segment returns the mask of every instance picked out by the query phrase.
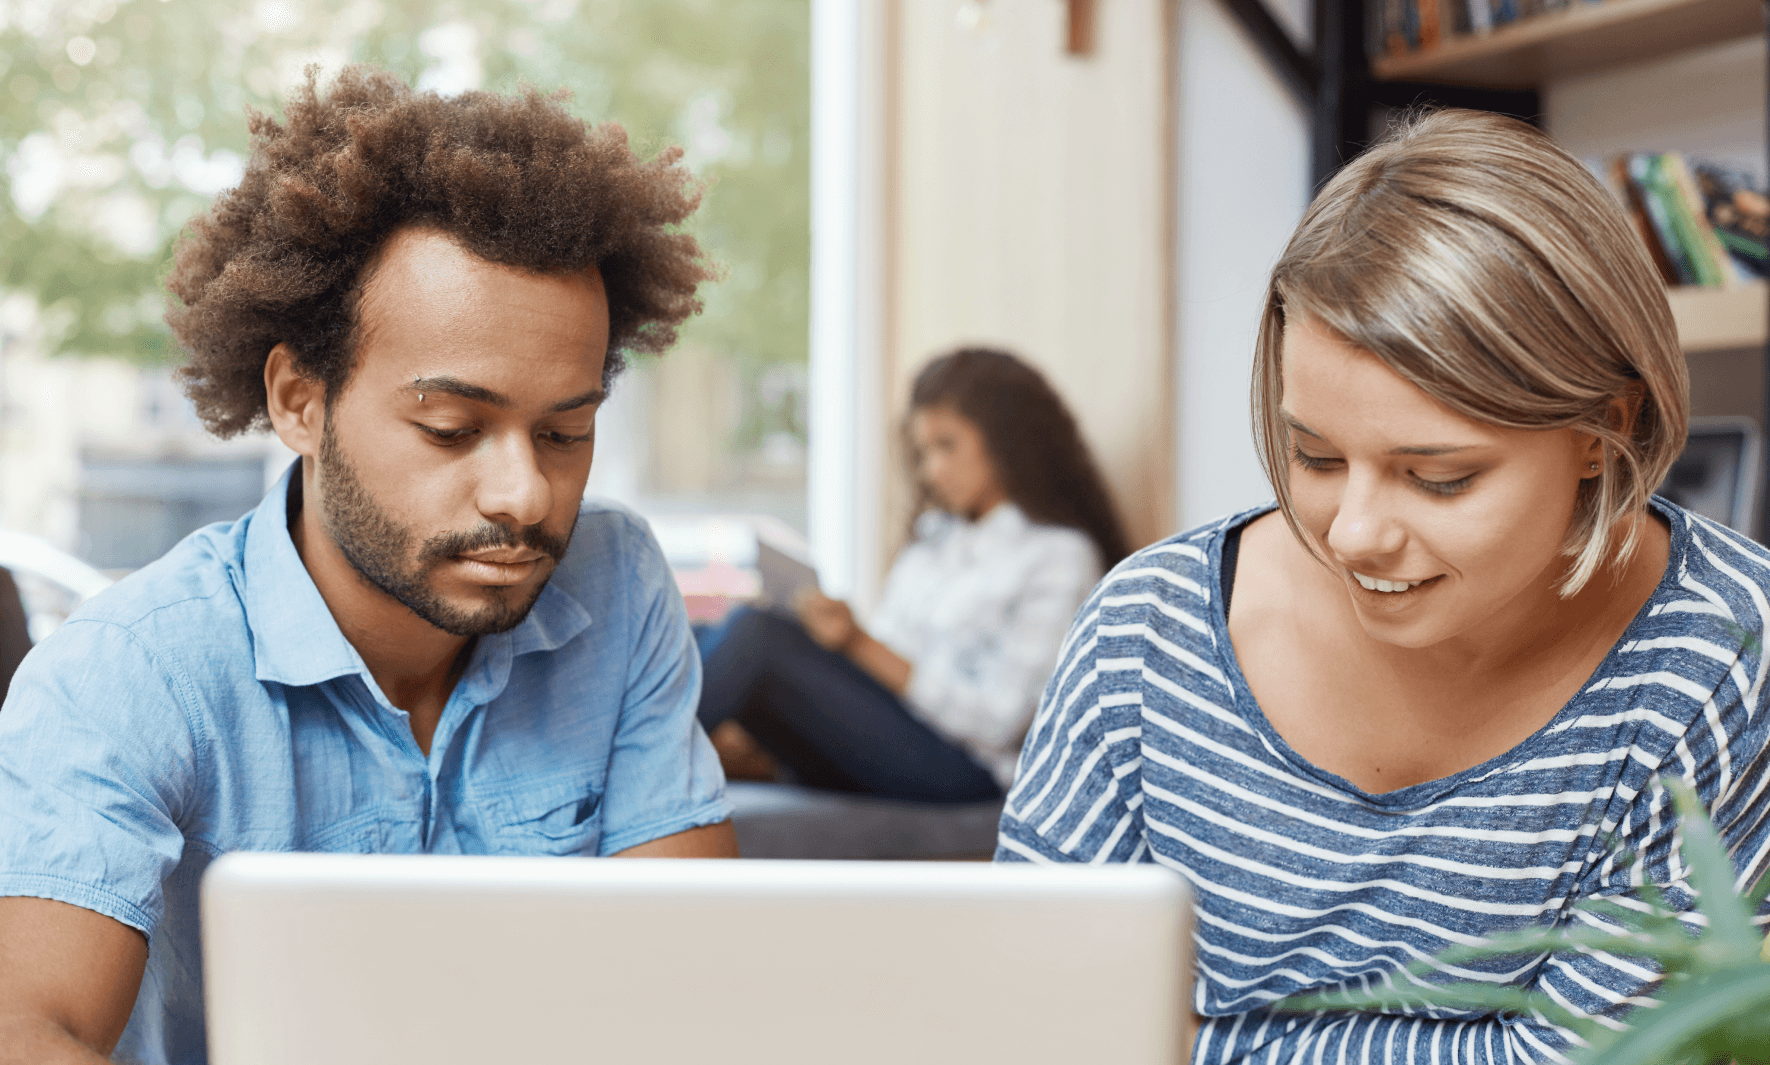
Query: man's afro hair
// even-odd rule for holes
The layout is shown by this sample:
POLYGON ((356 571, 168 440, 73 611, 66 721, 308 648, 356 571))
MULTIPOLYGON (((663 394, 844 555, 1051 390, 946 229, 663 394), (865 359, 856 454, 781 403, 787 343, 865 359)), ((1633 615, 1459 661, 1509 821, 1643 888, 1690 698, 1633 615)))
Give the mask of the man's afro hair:
POLYGON ((532 88, 513 98, 475 91, 449 98, 413 91, 394 76, 370 66, 350 66, 322 96, 313 70, 289 100, 284 121, 251 112, 252 156, 238 187, 223 194, 181 237, 167 284, 176 299, 166 319, 191 358, 179 375, 204 425, 221 438, 268 426, 263 371, 268 352, 279 342, 290 345, 300 371, 321 382, 334 397, 351 372, 357 308, 364 269, 393 232, 409 226, 435 226, 484 260, 551 275, 600 268, 608 301, 610 334, 605 384, 623 369, 625 352, 660 353, 675 343, 678 325, 702 308, 695 289, 716 274, 695 239, 679 229, 699 203, 699 186, 670 148, 647 163, 633 156, 622 128, 613 122, 590 127, 532 88))

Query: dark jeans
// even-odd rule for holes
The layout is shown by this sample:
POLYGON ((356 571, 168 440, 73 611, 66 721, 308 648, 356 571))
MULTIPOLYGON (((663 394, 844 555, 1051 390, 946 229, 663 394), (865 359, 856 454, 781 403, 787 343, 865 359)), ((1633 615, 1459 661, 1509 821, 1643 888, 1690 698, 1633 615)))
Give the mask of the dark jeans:
POLYGON ((699 718, 706 729, 733 718, 806 786, 922 802, 955 803, 998 799, 1002 794, 990 773, 959 748, 916 719, 898 698, 843 655, 818 646, 795 619, 747 607, 736 609, 720 626, 696 631, 704 666, 704 679, 699 718))

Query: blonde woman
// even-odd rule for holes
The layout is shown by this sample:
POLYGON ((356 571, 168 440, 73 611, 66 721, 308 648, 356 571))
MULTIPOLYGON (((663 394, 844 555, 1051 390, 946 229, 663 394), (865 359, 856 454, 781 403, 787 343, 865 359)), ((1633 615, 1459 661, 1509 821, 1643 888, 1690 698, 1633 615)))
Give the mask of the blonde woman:
MULTIPOLYGON (((1745 877, 1770 864, 1764 641, 1770 552, 1734 532, 1650 496, 1683 444, 1688 384, 1664 292, 1626 217, 1584 167, 1528 125, 1492 115, 1447 111, 1415 118, 1344 170, 1320 193, 1273 271, 1256 351, 1254 427, 1278 501, 1146 548, 1114 569, 1083 608, 1026 742, 1001 828, 999 860, 1162 862, 1188 877, 1197 901, 1196 1062, 1482 1062, 1554 1060, 1571 1049, 1569 1033, 1539 1016, 1443 1012, 1280 1014, 1268 1005, 1299 992, 1409 984, 1408 965, 1511 928, 1608 922, 1581 905, 1597 898, 1635 905, 1642 882, 1660 884, 1677 907, 1690 905, 1662 775, 1696 787, 1745 877)), ((1655 987, 1649 962, 1593 952, 1449 968, 1434 978, 1526 986, 1614 1026, 1655 987)))

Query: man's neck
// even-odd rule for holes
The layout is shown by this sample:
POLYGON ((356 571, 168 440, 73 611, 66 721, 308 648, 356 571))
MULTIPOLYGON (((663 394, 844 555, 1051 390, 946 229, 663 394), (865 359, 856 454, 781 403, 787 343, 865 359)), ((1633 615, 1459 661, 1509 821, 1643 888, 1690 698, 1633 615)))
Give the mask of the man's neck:
POLYGON ((426 756, 443 710, 471 651, 471 638, 449 634, 427 622, 362 576, 323 528, 317 508, 302 505, 290 521, 289 532, 297 552, 344 637, 352 644, 389 702, 409 715, 415 740, 426 756))

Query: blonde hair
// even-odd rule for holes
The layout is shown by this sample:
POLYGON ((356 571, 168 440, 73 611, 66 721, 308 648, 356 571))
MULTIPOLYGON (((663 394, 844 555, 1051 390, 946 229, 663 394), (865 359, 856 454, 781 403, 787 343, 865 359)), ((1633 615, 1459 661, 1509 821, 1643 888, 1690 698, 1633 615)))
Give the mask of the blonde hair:
POLYGON ((1645 247, 1620 207, 1591 173, 1541 132, 1517 120, 1481 112, 1445 110, 1412 114, 1375 146, 1339 172, 1317 196, 1272 272, 1257 342, 1253 383, 1254 430, 1260 457, 1293 533, 1320 556, 1292 509, 1288 431, 1281 420, 1283 338, 1287 317, 1312 319, 1459 414, 1489 425, 1530 430, 1570 428, 1594 434, 1603 442, 1606 461, 1599 476, 1582 481, 1563 551, 1574 560, 1559 593, 1572 597, 1605 563, 1626 561, 1638 543, 1636 523, 1617 545, 1613 530, 1622 519, 1641 515, 1684 444, 1688 418, 1688 375, 1663 287, 1645 247), (1634 417, 1618 425, 1616 400, 1634 403, 1634 417))

